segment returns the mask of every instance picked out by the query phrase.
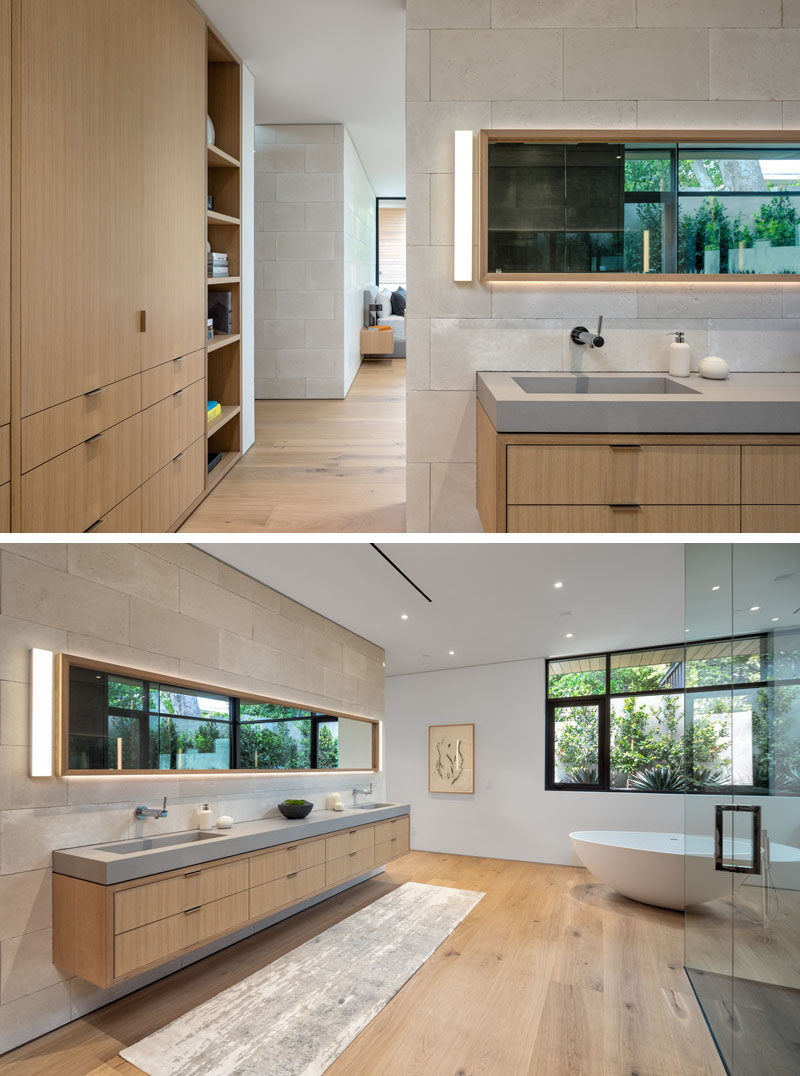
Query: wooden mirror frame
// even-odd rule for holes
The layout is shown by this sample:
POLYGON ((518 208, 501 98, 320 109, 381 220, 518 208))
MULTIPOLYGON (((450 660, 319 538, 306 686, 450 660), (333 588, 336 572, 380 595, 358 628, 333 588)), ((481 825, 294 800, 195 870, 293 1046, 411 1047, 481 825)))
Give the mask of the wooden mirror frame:
POLYGON ((659 130, 558 130, 482 129, 479 133, 478 279, 480 283, 493 283, 535 281, 567 284, 571 282, 684 282, 726 282, 739 281, 750 284, 763 282, 800 283, 800 272, 795 276, 783 274, 669 274, 608 272, 603 273, 488 273, 488 152, 490 144, 500 142, 541 143, 615 142, 620 143, 650 142, 765 143, 800 143, 800 131, 774 130, 753 131, 659 130))
POLYGON ((177 775, 183 776, 206 775, 218 775, 247 777, 292 774, 300 776, 347 773, 377 773, 380 767, 380 720, 329 708, 316 708, 297 701, 250 693, 166 674, 124 666, 62 653, 55 656, 55 691, 54 706, 56 718, 56 764, 55 771, 58 776, 109 777, 177 775), (250 702, 270 703, 361 722, 372 725, 372 768, 351 768, 291 770, 287 769, 99 769, 70 769, 69 764, 69 702, 70 670, 74 667, 93 669, 112 674, 232 697, 250 702))

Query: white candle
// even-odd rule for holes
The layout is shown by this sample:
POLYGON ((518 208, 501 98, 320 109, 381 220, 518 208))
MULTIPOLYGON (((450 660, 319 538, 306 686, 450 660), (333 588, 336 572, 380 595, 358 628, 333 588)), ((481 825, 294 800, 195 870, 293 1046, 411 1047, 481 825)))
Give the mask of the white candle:
POLYGON ((122 769, 122 738, 118 736, 117 741, 117 769, 120 770, 122 769))
POLYGON ((643 230, 643 273, 649 273, 650 269, 650 234, 649 230, 643 230))

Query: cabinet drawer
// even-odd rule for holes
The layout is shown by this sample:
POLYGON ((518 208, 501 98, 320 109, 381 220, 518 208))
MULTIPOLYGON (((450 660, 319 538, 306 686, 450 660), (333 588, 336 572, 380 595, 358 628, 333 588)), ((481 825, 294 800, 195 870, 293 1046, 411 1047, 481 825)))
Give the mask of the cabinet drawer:
POLYGON ((10 481, 10 425, 0 426, 0 485, 10 481))
POLYGON ((186 451, 181 453, 142 486, 142 531, 147 532, 166 532, 190 505, 203 493, 206 467, 206 441, 203 435, 186 451))
POLYGON ((142 373, 142 408, 144 409, 203 378, 205 374, 205 351, 201 350, 166 362, 142 373))
POLYGON ((800 505, 800 446, 746 446, 742 446, 742 503, 750 505, 800 505))
POLYGON ((372 848, 374 844, 374 827, 370 825, 366 825, 334 835, 326 838, 326 860, 331 861, 366 848, 372 848))
POLYGON ((397 858, 408 853, 409 849, 407 842, 404 843, 400 836, 388 841, 375 845, 374 867, 380 867, 397 858))
POLYGON ((255 886, 299 872, 304 872, 309 868, 325 863, 325 840, 303 841, 295 845, 286 846, 252 858, 250 862, 250 885, 255 886))
POLYGON ((172 460, 203 434, 206 407, 205 398, 205 382, 201 380, 184 389, 179 389, 170 396, 142 412, 142 474, 145 481, 172 460))
POLYGON ((508 447, 508 504, 574 505, 649 504, 661 505, 676 504, 739 504, 740 450, 739 446, 668 445, 604 445, 513 445, 508 447))
POLYGON ((139 412, 141 408, 141 380, 138 374, 24 418, 21 423, 21 459, 23 472, 30 470, 139 412))
POLYGON ((324 890, 326 882, 326 865, 322 863, 307 869, 292 873, 251 888, 250 893, 250 918, 265 917, 281 908, 289 906, 324 890))
POLYGON ((741 511, 742 516, 741 529, 743 533, 800 533, 800 505, 752 505, 744 504, 741 511))
POLYGON ((409 821, 407 817, 401 817, 374 824, 374 840, 376 845, 385 842, 402 833, 408 834, 409 826, 409 821))
POLYGON ((325 887, 336 885, 350 878, 355 877, 374 868, 374 844, 344 856, 327 862, 325 866, 325 887))
POLYGON ((509 506, 507 528, 510 533, 543 533, 598 532, 620 533, 717 532, 738 532, 740 528, 740 506, 701 506, 647 505, 626 509, 615 509, 608 506, 536 506, 509 506))
POLYGON ((26 531, 56 531, 81 532, 93 525, 112 507, 124 500, 141 482, 141 418, 138 414, 23 475, 21 485, 21 530, 26 531))
POLYGON ((155 921, 168 918, 189 908, 215 901, 235 893, 247 890, 249 877, 247 860, 240 860, 232 863, 210 868, 191 868, 181 875, 116 892, 114 899, 114 934, 120 934, 155 921))
POLYGON ((186 909, 180 913, 115 936, 114 943, 114 978, 127 976, 150 964, 163 962, 184 950, 232 930, 248 921, 249 906, 247 890, 210 903, 186 909))
POLYGON ((6 483, 0 486, 0 532, 10 532, 10 483, 6 483))
POLYGON ((94 526, 89 529, 89 533, 133 533, 141 531, 141 489, 136 489, 133 493, 103 516, 94 526))

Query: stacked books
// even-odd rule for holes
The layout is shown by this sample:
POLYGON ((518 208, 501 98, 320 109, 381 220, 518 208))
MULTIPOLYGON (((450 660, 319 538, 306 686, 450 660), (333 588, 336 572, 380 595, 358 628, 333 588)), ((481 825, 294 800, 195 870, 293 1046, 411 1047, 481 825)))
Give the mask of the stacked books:
POLYGON ((207 421, 210 422, 221 414, 221 404, 216 401, 208 401, 207 408, 207 421))
POLYGON ((228 253, 208 252, 207 259, 208 277, 228 277, 229 273, 228 253))

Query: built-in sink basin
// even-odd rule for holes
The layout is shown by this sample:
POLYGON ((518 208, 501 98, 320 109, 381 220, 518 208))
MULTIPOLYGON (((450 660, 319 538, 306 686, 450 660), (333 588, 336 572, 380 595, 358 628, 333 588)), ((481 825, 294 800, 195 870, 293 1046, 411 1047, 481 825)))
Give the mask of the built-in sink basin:
POLYGON ((104 846, 97 846, 97 850, 119 855, 125 855, 165 847, 169 847, 188 844, 211 839, 217 839, 224 836, 223 834, 195 831, 182 834, 177 834, 160 837, 146 838, 121 842, 104 846))
POLYGON ((536 377, 516 376, 512 379, 528 394, 626 394, 639 395, 643 394, 680 395, 691 394, 700 395, 699 391, 664 377, 613 377, 601 375, 563 375, 548 377, 536 377))
POLYGON ((365 803, 354 805, 354 809, 361 809, 363 810, 384 808, 397 806, 398 804, 377 802, 375 803, 365 803))

